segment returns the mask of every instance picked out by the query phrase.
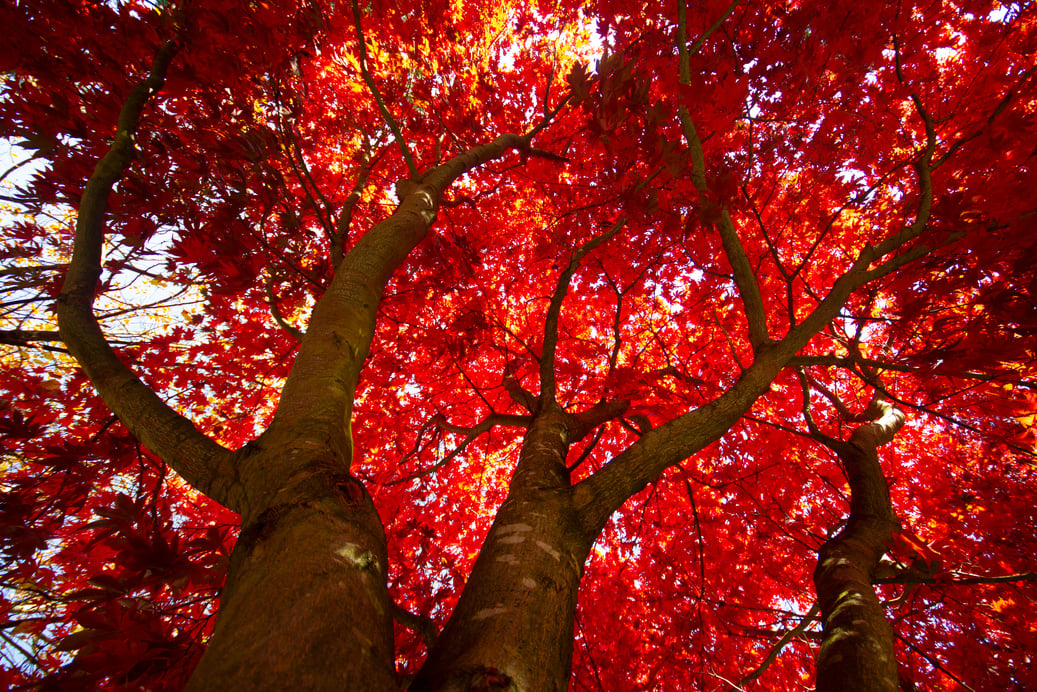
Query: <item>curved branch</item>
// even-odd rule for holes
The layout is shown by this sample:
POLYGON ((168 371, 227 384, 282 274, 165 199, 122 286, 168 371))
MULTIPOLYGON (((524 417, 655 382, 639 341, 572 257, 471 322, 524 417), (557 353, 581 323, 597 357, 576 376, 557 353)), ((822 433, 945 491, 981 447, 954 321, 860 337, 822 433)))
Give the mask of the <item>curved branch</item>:
MULTIPOLYGON (((597 472, 577 484, 573 491, 587 531, 598 531, 603 527, 609 516, 631 497, 644 488, 664 471, 718 439, 748 411, 757 398, 767 391, 774 378, 809 341, 838 315, 851 294, 870 280, 869 266, 880 256, 876 247, 867 244, 860 251, 856 260, 834 283, 828 293, 807 317, 791 328, 782 339, 757 352, 757 356, 735 384, 714 400, 649 431, 597 472)), ((915 224, 909 233, 896 234, 894 242, 884 244, 883 251, 892 252, 921 233, 921 226, 915 224)))
MULTIPOLYGON (((887 483, 878 459, 878 447, 890 442, 905 422, 905 415, 876 390, 868 409, 874 420, 855 429, 848 442, 825 440, 826 445, 838 454, 850 489, 850 514, 844 528, 820 548, 814 578, 822 614, 824 637, 817 662, 817 689, 821 692, 850 690, 895 692, 898 686, 897 666, 893 644, 893 633, 872 585, 873 577, 899 523, 891 502, 887 483)), ((845 407, 840 406, 842 415, 846 417, 845 407)))
POLYGON ((265 435, 274 436, 287 426, 302 433, 312 445, 330 448, 349 465, 352 458, 352 444, 349 426, 356 384, 373 338, 378 307, 390 277, 413 249, 429 232, 444 192, 461 175, 524 145, 528 140, 522 135, 506 134, 461 153, 423 175, 421 183, 410 185, 393 213, 360 237, 338 265, 331 283, 315 305, 293 367, 284 386, 274 419, 265 435))
POLYGON ((413 613, 399 605, 392 600, 389 605, 391 606, 393 619, 403 626, 419 634, 425 644, 427 650, 431 650, 438 636, 437 628, 435 623, 431 618, 413 613))
POLYGON ((472 428, 460 428, 456 426, 452 426, 441 420, 436 423, 443 429, 456 434, 466 434, 465 439, 449 453, 431 467, 385 484, 387 486, 397 485, 415 480, 432 474, 445 466, 459 454, 474 440, 497 425, 507 425, 517 427, 528 427, 532 421, 532 417, 501 414, 492 414, 472 428))
POLYGON ((344 254, 344 247, 350 231, 354 209, 360 200, 367 185, 371 167, 372 156, 369 142, 360 159, 356 180, 353 188, 343 203, 336 220, 335 231, 332 237, 329 250, 333 267, 338 265, 344 254))
POLYGON ((742 687, 759 678, 776 659, 783 649, 791 640, 804 632, 808 626, 816 620, 820 609, 819 605, 816 601, 809 611, 803 615, 799 623, 793 628, 787 631, 774 646, 766 657, 753 672, 745 676, 739 681, 738 686, 742 687))
POLYGON ((395 119, 388 109, 367 66, 367 53, 365 40, 362 28, 361 15, 357 0, 352 0, 352 8, 357 35, 359 64, 363 78, 371 91, 376 102, 400 149, 412 180, 418 179, 419 173, 407 144, 395 119))
POLYGON ((802 367, 797 368, 797 375, 801 384, 803 399, 803 406, 802 411, 807 424, 810 436, 826 445, 830 447, 837 442, 837 441, 823 433, 817 425, 811 413, 810 398, 811 389, 810 384, 811 381, 806 374, 802 367))
POLYGON ((590 252, 616 235, 626 223, 627 217, 619 217, 607 231, 594 237, 575 250, 567 266, 560 275, 554 292, 552 296, 545 321, 543 349, 540 361, 540 375, 541 381, 540 406, 543 407, 556 401, 555 356, 558 337, 558 323, 562 304, 572 277, 584 257, 590 252))
POLYGON ((527 410, 531 414, 536 412, 537 408, 537 398, 530 392, 524 388, 521 384, 511 373, 506 373, 503 379, 503 384, 506 391, 513 400, 527 410))
POLYGON ((233 494, 233 454, 198 431, 188 419, 171 409, 120 360, 106 340, 93 311, 95 289, 101 274, 101 259, 108 197, 114 185, 123 175, 135 156, 134 138, 141 114, 148 100, 163 85, 166 71, 176 51, 176 44, 170 40, 158 51, 148 77, 134 88, 122 106, 114 140, 109 150, 97 164, 82 194, 77 217, 72 257, 61 292, 55 303, 61 337, 109 407, 136 437, 178 473, 188 483, 220 503, 236 510, 241 499, 233 494))
POLYGON ((301 341, 304 335, 302 331, 287 322, 280 310, 277 304, 277 299, 273 287, 273 279, 271 276, 267 281, 265 286, 267 299, 270 308, 271 314, 277 324, 297 341, 301 341))

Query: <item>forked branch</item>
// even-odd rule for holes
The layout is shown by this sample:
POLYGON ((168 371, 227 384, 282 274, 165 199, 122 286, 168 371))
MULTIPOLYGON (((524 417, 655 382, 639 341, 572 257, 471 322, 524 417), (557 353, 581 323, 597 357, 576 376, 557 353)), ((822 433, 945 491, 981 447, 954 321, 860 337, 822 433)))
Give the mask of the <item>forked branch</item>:
POLYGON ((544 341, 540 364, 541 391, 540 396, 540 407, 556 401, 555 355, 558 338, 558 325, 561 307, 567 292, 572 277, 584 257, 590 252, 616 235, 626 223, 626 217, 621 217, 615 221, 609 229, 586 242, 575 250, 568 264, 560 275, 549 305, 544 328, 544 341))
MULTIPOLYGON (((754 271, 723 201, 715 199, 707 181, 703 147, 693 120, 687 108, 683 104, 678 107, 678 115, 692 162, 692 181, 699 195, 700 204, 716 204, 721 206, 716 224, 726 256, 732 266, 733 278, 739 291, 746 315, 750 343, 756 351, 770 342, 766 321, 766 315, 759 286, 754 271)), ((678 3, 677 47, 679 56, 679 77, 681 85, 690 86, 690 52, 687 45, 686 24, 686 4, 682 1, 678 3)), ((698 50, 707 36, 714 31, 738 4, 736 0, 706 34, 695 43, 694 50, 698 50)))
MULTIPOLYGON (((385 484, 389 486, 405 483, 430 475, 447 465, 464 450, 467 446, 481 435, 500 425, 516 427, 528 427, 533 419, 529 416, 519 416, 493 413, 478 424, 470 428, 463 428, 451 425, 441 418, 435 418, 429 423, 437 426, 442 430, 456 434, 464 434, 465 438, 452 450, 432 466, 385 484)), ((421 444, 419 440, 416 444, 415 452, 421 444)), ((426 425, 423 430, 430 426, 426 425)))

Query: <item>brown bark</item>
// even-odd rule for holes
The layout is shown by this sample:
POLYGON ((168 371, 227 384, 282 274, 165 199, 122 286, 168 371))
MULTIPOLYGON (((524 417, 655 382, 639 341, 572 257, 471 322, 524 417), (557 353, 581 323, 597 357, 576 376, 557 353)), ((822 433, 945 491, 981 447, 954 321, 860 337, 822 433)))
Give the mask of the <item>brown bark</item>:
POLYGON ((186 690, 192 691, 263 690, 396 690, 392 616, 393 608, 386 586, 388 560, 382 525, 368 494, 354 477, 318 460, 289 480, 268 508, 244 524, 233 555, 212 639, 186 690))
POLYGON ((410 690, 464 692, 469 690, 566 691, 571 667, 575 607, 583 566, 595 537, 584 532, 573 503, 565 460, 571 437, 580 424, 552 403, 537 415, 525 439, 508 497, 497 514, 457 607, 410 690))
POLYGON ((123 364, 107 342, 92 309, 104 237, 108 196, 135 156, 134 135, 146 102, 160 87, 176 46, 172 41, 160 50, 150 75, 131 94, 121 111, 115 140, 89 180, 80 202, 72 260, 56 308, 62 338, 104 399, 130 430, 195 488, 242 514, 242 531, 232 559, 212 639, 188 686, 190 690, 395 689, 392 618, 393 606, 386 589, 387 555, 383 526, 364 487, 350 473, 353 451, 349 425, 357 378, 371 343, 378 304, 390 275, 429 230, 443 191, 459 176, 515 147, 528 145, 528 136, 505 135, 461 154, 425 174, 404 196, 393 214, 362 237, 340 263, 332 284, 316 305, 271 426, 259 439, 237 452, 229 452, 198 431, 186 418, 171 409, 123 364))
POLYGON ((350 472, 354 452, 350 431, 352 404, 358 377, 373 337, 377 308, 386 284, 396 267, 428 232, 442 191, 464 172, 504 153, 521 138, 509 134, 461 155, 426 175, 424 184, 413 187, 391 216, 361 237, 340 264, 330 286, 315 307, 270 427, 238 459, 236 470, 241 490, 242 534, 234 554, 213 637, 187 689, 220 691, 230 689, 395 690, 392 617, 394 610, 386 588, 387 556, 383 526, 364 487, 350 472))
POLYGON ((233 486, 234 455, 201 433, 185 418, 171 409, 122 362, 106 340, 93 311, 94 293, 102 271, 101 262, 108 198, 116 182, 122 177, 136 154, 134 140, 139 119, 149 99, 164 83, 166 71, 176 51, 176 44, 170 40, 159 50, 148 77, 134 88, 121 109, 113 144, 96 166, 80 198, 72 256, 60 294, 54 306, 62 339, 108 406, 137 438, 158 455, 188 483, 225 506, 238 510, 240 497, 233 486))
POLYGON ((876 400, 881 413, 879 420, 856 428, 848 443, 827 439, 825 443, 839 455, 851 490, 851 512, 845 528, 821 547, 814 579, 822 614, 823 638, 817 665, 817 691, 822 692, 896 692, 899 683, 893 645, 893 633, 872 585, 873 574, 899 523, 890 500, 887 484, 877 457, 877 448, 891 439, 904 422, 904 415, 887 402, 876 400))

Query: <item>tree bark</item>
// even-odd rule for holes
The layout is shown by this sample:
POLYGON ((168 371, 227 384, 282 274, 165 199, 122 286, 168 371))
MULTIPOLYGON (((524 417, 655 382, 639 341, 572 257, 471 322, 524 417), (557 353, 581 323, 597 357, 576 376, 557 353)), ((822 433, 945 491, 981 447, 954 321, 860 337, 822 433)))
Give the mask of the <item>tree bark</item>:
POLYGON ((565 461, 574 428, 573 418, 553 404, 537 414, 525 438, 508 497, 499 510, 456 609, 410 689, 415 691, 466 692, 470 690, 508 690, 516 692, 546 692, 567 690, 571 667, 575 608, 584 562, 595 539, 583 530, 573 502, 565 461))
POLYGON ((393 648, 392 603, 386 587, 388 559, 382 525, 368 494, 357 479, 317 460, 279 491, 270 507, 244 524, 235 548, 212 639, 186 689, 192 692, 240 690, 392 690, 397 689, 393 648))
POLYGON ((872 575, 899 525, 889 497, 888 487, 877 457, 877 448, 890 440, 904 422, 904 415, 887 402, 877 400, 882 415, 879 420, 859 427, 847 443, 828 439, 825 443, 839 455, 851 490, 851 511, 846 527, 821 547, 814 579, 822 615, 823 637, 817 665, 817 692, 895 692, 899 685, 892 631, 872 585, 872 575))

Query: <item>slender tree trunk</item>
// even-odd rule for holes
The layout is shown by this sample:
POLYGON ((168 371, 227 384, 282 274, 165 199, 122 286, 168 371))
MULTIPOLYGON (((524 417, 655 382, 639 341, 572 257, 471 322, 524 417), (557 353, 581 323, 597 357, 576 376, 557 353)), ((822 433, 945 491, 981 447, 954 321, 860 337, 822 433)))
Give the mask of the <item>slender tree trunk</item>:
POLYGON ((880 401, 883 415, 878 421, 859 427, 848 442, 827 441, 829 446, 839 455, 851 489, 851 512, 846 527, 821 547, 814 579, 822 614, 823 640, 817 663, 817 692, 895 692, 899 685, 892 631, 872 585, 872 575, 899 525, 890 500, 887 484, 878 460, 877 447, 891 439, 904 421, 903 414, 888 404, 880 401))
POLYGON ((427 691, 509 690, 527 692, 566 691, 571 668, 575 606, 584 563, 594 539, 586 536, 574 510, 568 476, 564 465, 572 429, 563 411, 554 408, 537 415, 525 439, 508 497, 497 514, 458 605, 410 690, 427 691))

